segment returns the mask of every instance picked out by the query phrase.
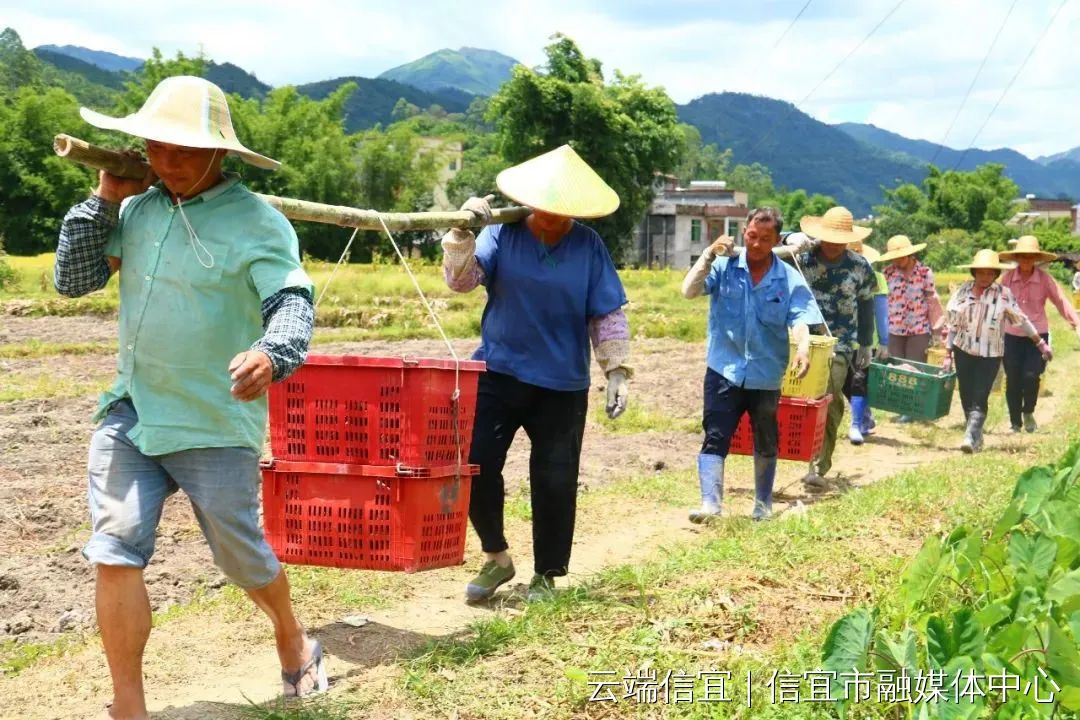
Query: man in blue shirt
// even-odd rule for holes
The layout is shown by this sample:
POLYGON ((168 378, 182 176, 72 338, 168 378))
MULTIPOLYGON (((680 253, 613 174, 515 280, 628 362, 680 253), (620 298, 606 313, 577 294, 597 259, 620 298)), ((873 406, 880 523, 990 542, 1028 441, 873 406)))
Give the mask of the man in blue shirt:
POLYGON ((703 506, 690 514, 691 521, 698 524, 721 514, 725 461, 734 433, 743 414, 749 413, 754 439, 755 504, 752 518, 760 520, 770 517, 778 447, 777 411, 782 380, 789 361, 789 327, 797 342, 795 369, 801 379, 809 369, 809 326, 823 322, 814 297, 799 273, 773 255, 773 249, 780 241, 783 218, 774 208, 760 208, 750 212, 744 233, 745 249, 731 257, 732 239, 723 236, 702 254, 683 282, 683 295, 690 299, 706 293, 710 298, 703 420, 705 439, 697 461, 703 506))

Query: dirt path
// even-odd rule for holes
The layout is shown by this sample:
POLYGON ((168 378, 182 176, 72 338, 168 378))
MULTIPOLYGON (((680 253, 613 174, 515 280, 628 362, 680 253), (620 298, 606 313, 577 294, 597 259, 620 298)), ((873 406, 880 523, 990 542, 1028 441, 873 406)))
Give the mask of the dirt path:
MULTIPOLYGON (((19 507, 21 534, 4 538, 13 550, 0 564, 0 577, 15 580, 0 584, 0 619, 18 609, 36 623, 34 611, 75 613, 83 627, 90 627, 91 574, 76 551, 86 536, 81 482, 92 399, 57 403, 0 405, 0 478, 19 483, 17 493, 8 492, 5 507, 19 507), (17 438, 20 454, 8 452, 10 438, 17 438), (18 459, 29 450, 32 462, 18 459)), ((150 702, 157 719, 233 718, 247 701, 263 702, 280 692, 269 626, 252 608, 226 607, 178 615, 156 629, 147 648, 146 671, 150 702)), ((395 598, 376 610, 361 612, 371 623, 359 629, 340 622, 352 610, 341 603, 309 608, 304 619, 328 649, 331 673, 340 687, 378 677, 387 663, 434 637, 447 637, 494 612, 515 613, 521 602, 515 591, 493 608, 471 608, 460 602, 463 585, 478 564, 479 550, 471 535, 465 566, 394 578, 395 598)), ((654 555, 657 548, 687 541, 699 530, 687 522, 684 509, 659 500, 619 499, 616 507, 586 500, 579 518, 571 583, 609 566, 641 561, 654 555)), ((0 718, 95 718, 108 694, 107 675, 97 641, 66 656, 40 661, 13 678, 0 679, 0 718), (40 705, 46 687, 49 705, 40 705)), ((880 417, 878 434, 860 449, 841 442, 836 453, 837 492, 868 484, 910 467, 952 455, 960 437, 958 402, 951 416, 931 426, 902 426, 880 417)), ((587 489, 621 478, 640 477, 659 470, 690 471, 701 439, 687 432, 613 434, 589 420, 582 481, 587 489)), ((636 344, 637 379, 632 399, 669 418, 697 418, 703 368, 700 345, 652 340, 636 344)), ((172 502, 162 525, 163 545, 147 573, 156 608, 187 601, 197 589, 221 584, 184 503, 172 502)), ((748 515, 753 500, 748 461, 736 458, 727 481, 726 510, 733 515, 748 515)), ((818 501, 823 496, 806 496, 799 481, 805 465, 783 462, 778 477, 777 511, 818 501)), ((325 353, 352 351, 368 354, 442 355, 436 342, 350 344, 318 348, 325 353)), ((528 525, 511 521, 508 529, 522 583, 531 575, 528 525)), ((524 481, 527 464, 527 440, 518 438, 506 472, 511 494, 524 481)), ((1008 436, 998 426, 987 439, 992 451, 1023 452, 1025 437, 1008 436)), ((1078 369, 1076 352, 1052 366, 1052 374, 1064 376, 1078 369)), ((1047 424, 1057 412, 1058 398, 1046 397, 1039 407, 1040 418, 1047 424)), ((472 343, 460 343, 460 352, 471 350, 472 343)), ((57 637, 53 626, 41 638, 57 637)), ((602 402, 602 395, 594 391, 592 403, 602 402)))

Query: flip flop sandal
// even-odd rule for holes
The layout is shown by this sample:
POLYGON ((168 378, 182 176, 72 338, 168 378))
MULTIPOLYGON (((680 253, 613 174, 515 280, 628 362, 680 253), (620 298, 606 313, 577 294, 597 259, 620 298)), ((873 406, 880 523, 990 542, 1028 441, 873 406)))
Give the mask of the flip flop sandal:
POLYGON ((285 698, 305 697, 328 691, 328 680, 325 667, 323 649, 320 641, 316 640, 313 649, 311 658, 298 670, 294 672, 281 671, 281 677, 283 685, 283 694, 285 698), (313 671, 315 672, 316 684, 306 692, 300 693, 300 683, 313 671))

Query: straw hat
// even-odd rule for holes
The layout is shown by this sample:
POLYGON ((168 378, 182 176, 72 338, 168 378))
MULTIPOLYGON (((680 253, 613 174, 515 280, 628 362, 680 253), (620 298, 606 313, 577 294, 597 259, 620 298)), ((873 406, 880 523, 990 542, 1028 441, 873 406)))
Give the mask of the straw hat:
POLYGON ((530 208, 566 217, 579 218, 597 218, 609 215, 619 207, 620 201, 615 191, 567 144, 556 149, 504 170, 496 178, 496 184, 503 195, 530 208))
POLYGON ((922 250, 926 247, 926 243, 921 243, 914 246, 910 239, 904 235, 897 235, 890 238, 886 244, 886 252, 879 257, 879 262, 885 262, 914 254, 922 250))
POLYGON ((274 170, 281 166, 279 162, 251 151, 239 142, 232 125, 230 112, 224 92, 216 85, 202 78, 190 76, 174 76, 160 82, 137 112, 121 118, 107 116, 84 107, 80 108, 80 114, 85 121, 99 128, 120 131, 140 138, 191 148, 224 149, 238 156, 247 163, 265 169, 274 170))
POLYGON ((1058 259, 1057 255, 1050 252, 1042 251, 1039 246, 1039 241, 1035 236, 1025 235, 1017 239, 1013 245, 1013 249, 999 254, 1000 259, 1015 261, 1019 259, 1017 256, 1022 255, 1035 255, 1037 263, 1049 262, 1058 259))
POLYGON ((968 269, 983 269, 1010 270, 1016 266, 1008 263, 1002 263, 999 259, 999 253, 990 249, 983 249, 976 252, 972 263, 958 266, 958 267, 968 269))
POLYGON ((880 253, 874 248, 866 244, 860 240, 850 245, 850 249, 864 257, 868 262, 873 263, 878 261, 880 257, 880 253))
POLYGON ((838 206, 828 210, 823 216, 804 216, 800 222, 801 229, 813 238, 830 243, 847 245, 864 239, 871 234, 872 229, 854 226, 852 213, 845 207, 838 206))

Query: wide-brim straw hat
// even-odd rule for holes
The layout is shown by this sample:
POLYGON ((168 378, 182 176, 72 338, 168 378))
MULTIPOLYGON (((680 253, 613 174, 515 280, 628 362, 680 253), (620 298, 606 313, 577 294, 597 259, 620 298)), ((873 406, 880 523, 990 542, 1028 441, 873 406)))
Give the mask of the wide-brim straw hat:
POLYGON ((886 244, 886 252, 879 257, 878 261, 885 262, 915 254, 927 247, 926 243, 912 244, 911 239, 904 235, 897 235, 890 238, 886 244))
POLYGON ((1039 263, 1050 262, 1059 258, 1057 255, 1040 249, 1037 237, 1029 235, 1025 235, 1017 239, 1011 250, 999 253, 999 257, 1004 260, 1017 261, 1019 255, 1032 255, 1036 256, 1035 262, 1039 263))
POLYGON ((598 218, 612 214, 619 206, 620 200, 617 194, 568 144, 504 170, 497 175, 496 183, 501 193, 512 200, 533 209, 561 216, 576 218, 598 218))
POLYGON ((868 262, 873 263, 878 261, 880 257, 880 253, 874 248, 866 244, 862 241, 858 241, 851 244, 850 249, 864 257, 868 262))
POLYGON ((280 166, 279 162, 250 150, 238 140, 232 125, 231 116, 225 94, 218 86, 202 78, 190 76, 174 76, 160 82, 137 112, 120 118, 113 117, 82 107, 79 113, 86 122, 102 129, 115 130, 140 138, 189 148, 222 149, 236 155, 248 164, 273 171, 280 166))
POLYGON ((855 226, 852 213, 846 207, 839 206, 829 209, 823 216, 804 216, 800 221, 800 226, 803 231, 812 237, 823 242, 846 245, 863 240, 872 233, 872 228, 867 228, 855 226))
POLYGON ((983 249, 976 252, 972 263, 957 266, 966 269, 979 269, 1010 270, 1016 267, 1014 264, 1000 262, 999 255, 996 251, 989 249, 983 249))

